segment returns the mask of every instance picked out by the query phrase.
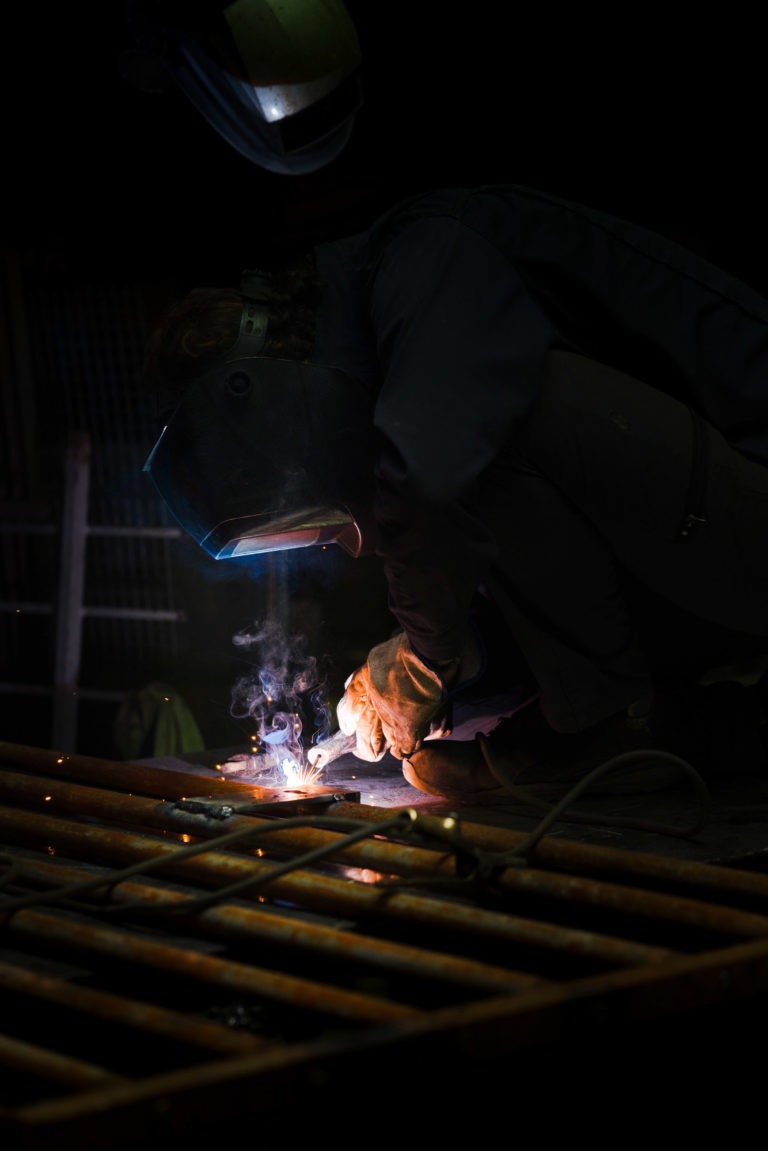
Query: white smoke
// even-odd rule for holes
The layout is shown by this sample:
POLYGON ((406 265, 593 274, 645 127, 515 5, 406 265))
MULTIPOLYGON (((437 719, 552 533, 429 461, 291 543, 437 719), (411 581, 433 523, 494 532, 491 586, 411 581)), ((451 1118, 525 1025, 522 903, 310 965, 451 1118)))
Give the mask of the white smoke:
POLYGON ((330 731, 332 710, 328 699, 326 678, 317 657, 307 654, 304 636, 288 636, 276 620, 266 619, 233 635, 233 645, 254 653, 253 670, 238 679, 232 689, 230 712, 234 718, 253 722, 255 728, 252 738, 255 745, 250 759, 257 759, 262 772, 266 767, 284 779, 292 776, 304 766, 308 747, 327 738, 330 731))

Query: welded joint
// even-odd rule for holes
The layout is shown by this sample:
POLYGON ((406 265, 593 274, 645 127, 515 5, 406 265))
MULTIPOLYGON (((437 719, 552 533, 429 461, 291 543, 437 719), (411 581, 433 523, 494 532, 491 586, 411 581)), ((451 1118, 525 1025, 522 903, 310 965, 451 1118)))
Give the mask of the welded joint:
POLYGON ((222 803, 218 801, 205 798, 198 799, 194 798, 183 798, 165 806, 172 813, 181 813, 191 815, 200 815, 210 820, 223 821, 230 819, 237 813, 239 806, 243 806, 245 802, 241 805, 234 803, 222 803))
POLYGON ((308 794, 301 792, 290 792, 290 798, 259 801, 250 796, 245 796, 223 803, 219 800, 211 797, 186 797, 164 805, 168 813, 201 816, 208 820, 222 822, 238 815, 286 815, 300 813, 306 810, 323 809, 341 802, 360 802, 360 793, 356 791, 345 792, 327 792, 320 794, 308 794))
POLYGON ((346 791, 342 792, 326 792, 315 794, 291 792, 289 798, 261 801, 249 800, 238 807, 239 814, 251 814, 255 815, 272 814, 278 815, 303 814, 325 809, 339 803, 360 803, 360 791, 346 791))

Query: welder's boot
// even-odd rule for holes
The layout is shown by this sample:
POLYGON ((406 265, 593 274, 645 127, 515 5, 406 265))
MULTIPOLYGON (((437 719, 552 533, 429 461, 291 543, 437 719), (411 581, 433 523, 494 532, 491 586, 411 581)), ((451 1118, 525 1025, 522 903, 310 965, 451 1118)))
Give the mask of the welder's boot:
POLYGON ((451 740, 428 742, 402 762, 402 774, 409 784, 424 793, 455 802, 482 802, 491 799, 509 797, 508 787, 489 769, 484 755, 481 740, 489 738, 480 733, 471 741, 451 740))
POLYGON ((706 686, 686 685, 665 691, 642 716, 631 708, 578 733, 556 733, 547 723, 536 700, 526 705, 487 735, 479 734, 472 742, 427 742, 403 764, 403 776, 418 790, 456 802, 480 802, 513 797, 516 792, 559 793, 584 781, 590 793, 629 794, 656 791, 678 784, 692 768, 704 780, 728 776, 768 774, 768 675, 749 687, 732 680, 706 686))
POLYGON ((479 734, 473 742, 425 744, 403 764, 403 774, 411 785, 424 792, 457 802, 481 803, 488 800, 511 799, 517 793, 547 793, 575 784, 617 756, 633 753, 632 772, 627 764, 621 779, 599 771, 589 791, 630 792, 657 790, 679 780, 681 769, 665 758, 663 762, 650 751, 655 742, 646 717, 638 719, 624 712, 582 732, 562 734, 555 731, 547 724, 536 700, 487 735, 479 734), (638 752, 647 754, 636 760, 638 752))

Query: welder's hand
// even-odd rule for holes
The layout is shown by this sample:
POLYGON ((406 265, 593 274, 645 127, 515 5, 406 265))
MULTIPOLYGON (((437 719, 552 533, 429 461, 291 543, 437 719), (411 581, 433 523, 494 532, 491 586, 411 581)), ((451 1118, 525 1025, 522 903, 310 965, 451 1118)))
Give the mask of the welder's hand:
POLYGON ((443 707, 447 685, 458 671, 459 660, 450 661, 440 673, 428 667, 413 651, 404 632, 371 649, 366 662, 351 675, 345 685, 345 693, 337 706, 338 725, 344 734, 356 736, 356 756, 370 762, 378 760, 389 750, 396 758, 402 759, 417 750, 429 732, 431 724, 443 707))

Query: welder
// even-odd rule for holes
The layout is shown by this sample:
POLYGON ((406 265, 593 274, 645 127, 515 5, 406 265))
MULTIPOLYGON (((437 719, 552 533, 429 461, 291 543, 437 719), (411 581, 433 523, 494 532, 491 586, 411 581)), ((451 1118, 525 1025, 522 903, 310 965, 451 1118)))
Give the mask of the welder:
POLYGON ((245 275, 240 286, 195 290, 174 303, 150 340, 145 370, 157 388, 165 428, 144 466, 181 524, 215 558, 336 542, 353 556, 376 553, 383 567, 394 628, 348 677, 336 711, 341 731, 355 738, 357 756, 369 762, 391 753, 415 788, 454 800, 477 799, 540 780, 577 779, 615 755, 650 749, 687 759, 704 773, 759 771, 765 766, 765 677, 706 679, 708 667, 760 660, 768 651, 768 300, 739 279, 641 225, 520 185, 437 189, 397 204, 360 233, 318 244, 298 258, 245 275), (468 701, 505 697, 508 705, 475 737, 456 739, 455 716, 468 701))

